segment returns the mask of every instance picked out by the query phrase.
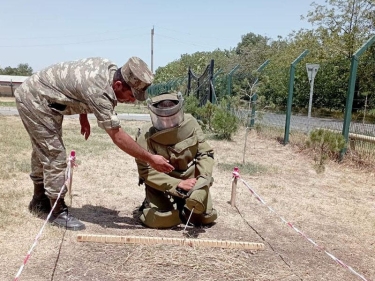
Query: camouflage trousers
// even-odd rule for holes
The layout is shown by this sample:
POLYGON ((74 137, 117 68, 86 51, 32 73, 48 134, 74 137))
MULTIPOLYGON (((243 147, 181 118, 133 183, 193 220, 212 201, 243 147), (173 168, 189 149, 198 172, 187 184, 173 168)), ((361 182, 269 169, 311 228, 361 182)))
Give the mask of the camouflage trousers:
MULTIPOLYGON (((65 174, 67 166, 67 157, 62 138, 62 127, 63 115, 53 111, 48 105, 47 101, 30 92, 18 89, 15 94, 17 107, 19 114, 25 128, 29 134, 32 146, 31 163, 31 170, 30 177, 35 184, 44 183, 46 194, 49 198, 57 198, 61 188, 65 186, 65 174)), ((66 192, 64 187, 63 198, 66 192)))

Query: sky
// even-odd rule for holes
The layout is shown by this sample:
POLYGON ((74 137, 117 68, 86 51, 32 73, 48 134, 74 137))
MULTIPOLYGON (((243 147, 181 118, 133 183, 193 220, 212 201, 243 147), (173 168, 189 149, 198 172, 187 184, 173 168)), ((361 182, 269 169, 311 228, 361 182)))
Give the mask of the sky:
MULTIPOLYGON (((187 1, 173 0, 101 0, 66 0, 62 1, 46 0, 0 0, 0 67, 16 67, 21 63, 28 63, 35 72, 55 63, 97 56, 110 59, 120 67, 132 56, 139 56, 154 70, 178 59, 184 54, 192 54, 199 51, 210 51, 235 48, 243 36, 250 32, 274 39, 279 35, 283 37, 302 28, 310 29, 314 27, 306 20, 301 20, 301 15, 306 15, 309 10, 313 10, 310 0, 234 0, 230 1, 216 0, 191 0, 187 1), (151 41, 151 31, 154 27, 153 45, 151 41), (153 57, 150 55, 153 46, 153 57)), ((324 4, 324 0, 315 0, 316 3, 324 4)))

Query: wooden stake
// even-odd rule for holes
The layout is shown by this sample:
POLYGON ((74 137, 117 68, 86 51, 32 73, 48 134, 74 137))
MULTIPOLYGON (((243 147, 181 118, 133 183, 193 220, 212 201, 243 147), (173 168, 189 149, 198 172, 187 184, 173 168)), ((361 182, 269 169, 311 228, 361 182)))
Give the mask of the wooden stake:
POLYGON ((84 234, 77 235, 77 242, 91 242, 106 243, 129 244, 143 244, 148 245, 163 244, 183 246, 198 247, 202 246, 203 247, 226 248, 237 249, 260 250, 264 250, 264 244, 262 243, 241 242, 235 241, 206 240, 202 239, 173 238, 161 237, 132 236, 122 236, 106 235, 84 234))
POLYGON ((68 160, 68 165, 69 175, 68 173, 69 180, 67 184, 67 195, 69 196, 70 200, 70 206, 72 206, 72 187, 73 173, 74 163, 76 155, 74 150, 72 150, 70 154, 69 161, 68 160))
POLYGON ((230 202, 232 207, 235 207, 236 203, 236 197, 237 181, 237 177, 233 177, 232 182, 231 201, 230 199, 230 202))

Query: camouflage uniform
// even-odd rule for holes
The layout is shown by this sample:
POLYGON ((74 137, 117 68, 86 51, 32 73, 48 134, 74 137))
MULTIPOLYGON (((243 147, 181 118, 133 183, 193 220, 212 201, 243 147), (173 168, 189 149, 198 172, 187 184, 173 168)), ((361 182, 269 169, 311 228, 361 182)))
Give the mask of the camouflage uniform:
POLYGON ((114 110, 117 100, 111 85, 117 66, 109 60, 101 58, 89 58, 81 60, 56 64, 34 74, 18 87, 15 93, 17 107, 23 123, 30 137, 32 145, 31 170, 30 176, 35 184, 44 184, 48 197, 56 198, 65 181, 66 161, 67 157, 62 138, 62 127, 63 115, 93 113, 96 117, 99 126, 104 129, 120 128, 120 121, 114 110))
POLYGON ((141 129, 136 137, 136 142, 141 146, 152 153, 164 156, 174 166, 175 170, 168 174, 158 172, 142 161, 136 159, 140 181, 140 184, 145 183, 146 198, 140 210, 141 211, 140 218, 145 225, 156 228, 165 228, 177 225, 186 220, 189 210, 187 201, 193 196, 194 192, 199 192, 203 194, 202 205, 203 206, 199 213, 194 212, 191 218, 191 222, 195 224, 208 224, 213 222, 217 217, 216 211, 212 206, 212 202, 209 187, 213 184, 212 172, 214 164, 213 150, 205 140, 204 134, 196 119, 189 114, 184 114, 184 121, 177 127, 159 131, 155 129, 152 124, 147 124, 141 129), (181 181, 190 178, 196 178, 197 182, 191 191, 187 194, 178 189, 178 185, 181 181))

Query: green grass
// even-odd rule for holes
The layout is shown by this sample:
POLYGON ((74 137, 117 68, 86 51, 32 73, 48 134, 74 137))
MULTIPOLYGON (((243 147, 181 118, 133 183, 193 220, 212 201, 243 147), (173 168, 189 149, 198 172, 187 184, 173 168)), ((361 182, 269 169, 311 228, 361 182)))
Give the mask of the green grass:
POLYGON ((107 149, 112 143, 111 139, 103 129, 101 129, 91 122, 91 133, 87 141, 80 133, 80 126, 78 121, 74 124, 69 124, 69 126, 63 126, 63 139, 67 152, 71 148, 78 151, 83 154, 99 154, 103 153, 104 154, 107 149))
MULTIPOLYGON (((21 173, 30 173, 31 144, 29 137, 20 119, 11 118, 4 116, 0 116, 0 145, 1 149, 0 154, 0 160, 2 164, 0 171, 0 180, 15 178, 21 173)), ((72 148, 73 149, 80 152, 83 155, 102 155, 106 154, 108 149, 112 149, 114 145, 108 134, 102 129, 97 126, 96 122, 91 122, 91 134, 87 142, 80 133, 80 125, 78 121, 74 123, 63 121, 63 140, 68 154, 72 148)), ((124 126, 122 127, 131 137, 135 136, 137 129, 124 126)), ((79 164, 79 157, 77 160, 77 164, 79 164)))
POLYGON ((115 111, 118 113, 123 113, 140 114, 145 114, 149 113, 149 112, 146 106, 142 103, 137 102, 134 104, 120 104, 120 103, 115 107, 115 111))
MULTIPOLYGON (((108 149, 112 149, 114 145, 111 139, 107 133, 102 129, 97 126, 96 122, 91 122, 91 132, 90 136, 87 141, 80 133, 80 126, 78 120, 77 123, 67 126, 63 124, 63 140, 68 153, 70 148, 78 151, 82 154, 90 155, 91 154, 103 155, 107 153, 108 149)), ((137 129, 135 128, 129 128, 122 125, 122 129, 132 137, 134 137, 136 133, 137 129)))
POLYGON ((2 168, 0 170, 0 179, 8 179, 13 177, 19 172, 23 173, 29 171, 30 163, 31 144, 30 143, 29 137, 20 120, 14 121, 14 118, 9 118, 0 116, 0 145, 1 149, 0 154, 0 160, 2 164, 2 168))
POLYGON ((16 103, 14 102, 10 102, 0 101, 0 108, 1 106, 4 107, 16 107, 16 103))

